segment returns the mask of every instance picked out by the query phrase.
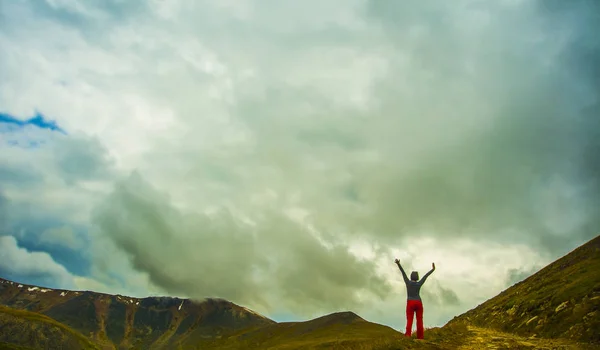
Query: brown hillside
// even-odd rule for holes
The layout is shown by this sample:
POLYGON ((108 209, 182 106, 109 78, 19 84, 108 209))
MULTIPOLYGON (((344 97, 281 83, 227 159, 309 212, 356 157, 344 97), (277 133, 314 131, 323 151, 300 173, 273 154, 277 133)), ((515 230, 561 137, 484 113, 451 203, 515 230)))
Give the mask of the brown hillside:
POLYGON ((49 317, 82 334, 94 342, 103 346, 127 348, 131 346, 145 348, 171 346, 196 342, 200 339, 218 337, 243 329, 271 324, 275 322, 246 308, 221 299, 207 299, 201 302, 196 302, 186 299, 163 297, 134 298, 86 291, 53 290, 0 279, 0 304, 15 309, 36 312, 49 317))
POLYGON ((505 290, 497 296, 454 319, 448 323, 464 322, 483 327, 487 327, 524 336, 530 336, 552 338, 564 338, 587 343, 600 343, 600 235, 542 269, 537 273, 505 290))

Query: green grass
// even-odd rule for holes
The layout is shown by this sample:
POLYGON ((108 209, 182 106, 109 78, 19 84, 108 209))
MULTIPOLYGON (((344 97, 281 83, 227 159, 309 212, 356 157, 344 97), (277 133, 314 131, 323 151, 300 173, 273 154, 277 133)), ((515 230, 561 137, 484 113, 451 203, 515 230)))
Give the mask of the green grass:
POLYGON ((300 323, 292 323, 273 325, 252 330, 239 332, 225 339, 211 340, 205 340, 198 343, 196 349, 254 349, 277 350, 304 349, 345 349, 368 350, 417 349, 453 349, 463 344, 469 333, 465 325, 457 324, 447 327, 425 329, 425 340, 417 340, 415 336, 408 338, 401 333, 386 326, 365 322, 358 322, 350 325, 342 325, 338 324, 322 327, 306 332, 301 332, 307 325, 300 323))
POLYGON ((0 350, 36 350, 35 348, 22 346, 8 343, 4 342, 0 342, 0 350))
MULTIPOLYGON (((81 345, 83 349, 99 349, 90 340, 80 333, 61 323, 51 318, 41 314, 24 310, 20 310, 2 306, 0 306, 0 318, 3 314, 12 316, 22 321, 25 321, 29 323, 29 328, 32 324, 39 323, 44 324, 57 329, 72 337, 81 345)), ((14 349, 16 345, 11 345, 14 349)))

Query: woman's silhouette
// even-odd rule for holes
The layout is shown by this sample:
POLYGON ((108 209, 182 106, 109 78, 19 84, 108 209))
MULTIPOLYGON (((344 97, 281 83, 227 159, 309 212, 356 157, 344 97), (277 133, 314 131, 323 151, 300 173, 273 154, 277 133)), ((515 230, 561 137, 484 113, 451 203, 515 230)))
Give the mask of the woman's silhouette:
POLYGON ((423 305, 420 296, 420 289, 429 275, 435 270, 435 264, 432 262, 432 268, 420 281, 417 270, 411 273, 411 278, 409 279, 401 265, 399 259, 395 259, 395 262, 399 268, 403 276, 407 290, 407 301, 406 312, 407 322, 405 336, 410 337, 412 333, 413 314, 416 313, 417 319, 417 339, 424 339, 423 318, 423 305))

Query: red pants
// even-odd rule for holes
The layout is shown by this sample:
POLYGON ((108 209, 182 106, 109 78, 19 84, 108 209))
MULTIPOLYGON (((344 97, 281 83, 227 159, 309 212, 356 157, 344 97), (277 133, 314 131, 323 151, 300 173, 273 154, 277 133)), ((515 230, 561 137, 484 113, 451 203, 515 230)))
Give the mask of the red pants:
POLYGON ((423 318, 423 305, 421 301, 417 300, 407 300, 406 312, 407 322, 406 327, 406 331, 405 336, 410 337, 412 333, 413 316, 416 311, 417 319, 417 339, 424 339, 423 318))

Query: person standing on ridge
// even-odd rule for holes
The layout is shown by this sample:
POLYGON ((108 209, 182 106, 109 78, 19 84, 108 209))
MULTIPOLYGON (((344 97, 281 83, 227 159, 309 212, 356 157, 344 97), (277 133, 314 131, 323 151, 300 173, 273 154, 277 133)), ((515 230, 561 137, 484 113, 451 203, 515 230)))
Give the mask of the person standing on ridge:
POLYGON ((435 269, 435 263, 432 263, 432 269, 419 280, 419 276, 417 271, 412 271, 410 279, 407 276, 400 263, 399 259, 395 259, 395 262, 402 273, 407 290, 407 301, 406 312, 407 322, 405 336, 410 337, 412 333, 412 326, 414 313, 416 313, 417 319, 417 339, 424 339, 423 318, 423 305, 420 296, 420 290, 426 279, 435 269))

